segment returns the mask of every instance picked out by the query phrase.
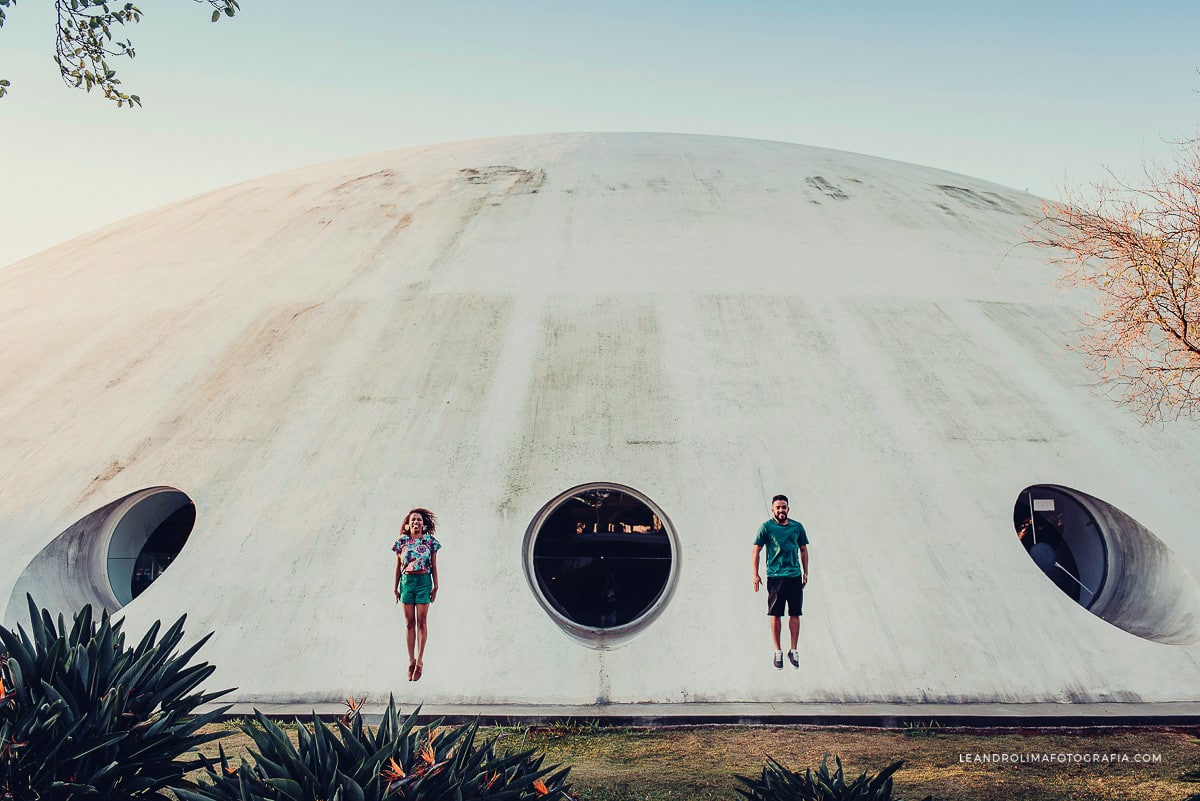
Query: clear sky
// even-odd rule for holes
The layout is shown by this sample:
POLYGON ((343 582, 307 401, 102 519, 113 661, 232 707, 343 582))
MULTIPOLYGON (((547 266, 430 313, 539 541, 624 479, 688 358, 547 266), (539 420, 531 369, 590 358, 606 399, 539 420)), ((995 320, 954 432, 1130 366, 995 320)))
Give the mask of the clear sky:
POLYGON ((240 15, 211 25, 209 6, 187 0, 140 0, 145 20, 127 31, 139 55, 114 61, 126 91, 141 95, 145 107, 131 111, 62 85, 52 60, 54 12, 50 0, 21 0, 0 32, 0 75, 14 84, 0 105, 0 266, 110 222, 211 189, 298 166, 413 145, 517 134, 574 131, 643 131, 702 133, 787 141, 858 152, 955 171, 1049 197, 1103 178, 1105 166, 1124 178, 1136 177, 1145 159, 1169 160, 1172 141, 1195 135, 1200 124, 1200 2, 1193 0, 1118 2, 864 0, 860 2, 667 0, 410 2, 406 0, 243 0, 240 15))

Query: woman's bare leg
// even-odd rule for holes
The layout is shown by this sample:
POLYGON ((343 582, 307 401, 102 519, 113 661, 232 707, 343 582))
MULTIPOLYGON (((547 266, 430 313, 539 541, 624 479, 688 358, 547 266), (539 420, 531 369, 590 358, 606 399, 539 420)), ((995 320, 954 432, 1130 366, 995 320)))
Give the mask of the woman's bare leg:
POLYGON ((406 626, 406 642, 409 660, 408 675, 409 681, 413 680, 414 669, 418 662, 415 653, 415 647, 417 639, 417 605, 411 604, 403 604, 406 626))
POLYGON ((416 667, 413 678, 414 682, 421 677, 423 666, 423 655, 428 635, 427 628, 427 622, 428 604, 415 604, 416 667))

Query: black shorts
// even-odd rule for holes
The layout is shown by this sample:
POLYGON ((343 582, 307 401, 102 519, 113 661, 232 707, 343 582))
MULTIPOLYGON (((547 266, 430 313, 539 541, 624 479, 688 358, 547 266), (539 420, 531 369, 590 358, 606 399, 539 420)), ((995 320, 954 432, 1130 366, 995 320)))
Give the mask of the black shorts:
POLYGON ((798 616, 802 615, 803 593, 803 577, 767 577, 768 601, 768 616, 783 617, 787 606, 789 616, 798 616))

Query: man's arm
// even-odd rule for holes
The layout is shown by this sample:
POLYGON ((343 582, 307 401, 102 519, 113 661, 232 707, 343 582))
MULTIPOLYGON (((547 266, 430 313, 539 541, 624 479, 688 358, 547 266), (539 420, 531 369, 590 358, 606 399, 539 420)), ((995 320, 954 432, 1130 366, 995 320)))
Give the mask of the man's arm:
POLYGON ((759 590, 761 582, 759 571, 759 559, 761 546, 757 544, 753 546, 753 572, 754 576, 753 583, 754 590, 757 594, 759 590))
POLYGON ((808 545, 801 545, 799 548, 799 555, 803 574, 802 577, 802 587, 806 586, 809 575, 808 545))

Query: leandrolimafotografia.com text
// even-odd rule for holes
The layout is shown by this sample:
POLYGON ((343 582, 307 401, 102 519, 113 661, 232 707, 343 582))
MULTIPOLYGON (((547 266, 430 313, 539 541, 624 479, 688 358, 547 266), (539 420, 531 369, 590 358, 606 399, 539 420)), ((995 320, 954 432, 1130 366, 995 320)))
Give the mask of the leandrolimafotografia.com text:
POLYGON ((975 764, 1155 764, 1162 762, 1161 753, 1136 753, 1112 752, 1105 753, 1087 752, 989 752, 987 753, 959 753, 958 763, 975 764))

